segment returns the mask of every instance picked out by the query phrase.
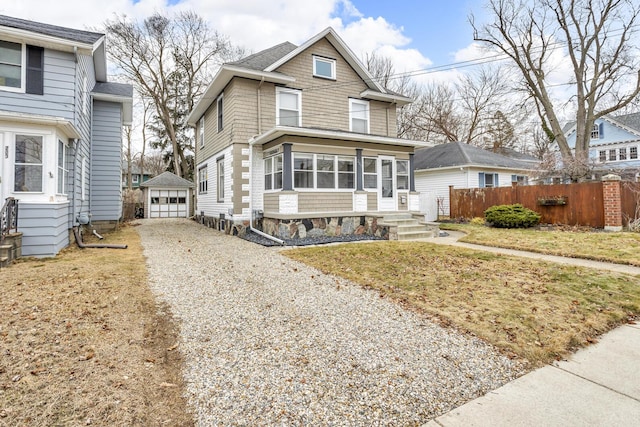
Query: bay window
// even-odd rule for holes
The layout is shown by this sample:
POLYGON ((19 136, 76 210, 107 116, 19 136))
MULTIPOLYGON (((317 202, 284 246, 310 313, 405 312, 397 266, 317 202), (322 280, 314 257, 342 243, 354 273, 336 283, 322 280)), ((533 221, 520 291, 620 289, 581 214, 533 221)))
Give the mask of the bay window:
POLYGON ((62 140, 58 140, 58 147, 57 170, 57 194, 66 194, 66 178, 68 171, 66 167, 66 146, 62 140))
POLYGON ((265 179, 265 190, 269 190, 282 189, 283 160, 282 155, 277 155, 272 157, 271 157, 264 160, 265 179))
POLYGON ((43 192, 43 136, 16 135, 14 175, 14 192, 43 192))

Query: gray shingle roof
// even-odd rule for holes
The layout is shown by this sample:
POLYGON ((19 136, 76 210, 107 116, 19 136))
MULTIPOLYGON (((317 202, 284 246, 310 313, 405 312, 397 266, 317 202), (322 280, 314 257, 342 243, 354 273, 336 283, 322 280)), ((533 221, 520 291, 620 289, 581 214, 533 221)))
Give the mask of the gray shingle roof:
POLYGON ((166 171, 161 174, 141 184, 140 183, 140 187, 161 188, 194 188, 195 184, 170 172, 166 171))
POLYGON ((133 96, 133 86, 129 84, 116 83, 108 82, 96 82, 96 83, 92 91, 93 93, 97 93, 122 97, 129 97, 129 98, 133 96))
POLYGON ((93 44, 105 35, 105 34, 68 28, 16 18, 3 15, 0 15, 0 26, 9 27, 32 32, 55 37, 67 40, 89 44, 93 44))
POLYGON ((414 163, 416 170, 429 169, 470 165, 477 165, 491 167, 500 167, 516 169, 531 169, 535 167, 533 163, 514 159, 479 148, 472 145, 460 142, 453 142, 416 150, 415 154, 414 163))
POLYGON ((640 131, 640 113, 632 113, 630 114, 615 116, 614 119, 620 123, 632 129, 640 131))
POLYGON ((262 71, 297 48, 297 46, 289 42, 284 42, 280 44, 256 53, 242 59, 230 63, 227 65, 234 65, 255 70, 262 71))

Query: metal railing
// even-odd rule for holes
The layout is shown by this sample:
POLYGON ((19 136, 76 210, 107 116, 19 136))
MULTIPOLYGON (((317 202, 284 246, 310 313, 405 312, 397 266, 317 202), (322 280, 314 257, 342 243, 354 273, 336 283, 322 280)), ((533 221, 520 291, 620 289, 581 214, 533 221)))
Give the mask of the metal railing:
POLYGON ((18 222, 18 199, 11 197, 5 198, 5 202, 0 213, 0 242, 3 242, 6 236, 11 233, 11 231, 17 232, 18 222))

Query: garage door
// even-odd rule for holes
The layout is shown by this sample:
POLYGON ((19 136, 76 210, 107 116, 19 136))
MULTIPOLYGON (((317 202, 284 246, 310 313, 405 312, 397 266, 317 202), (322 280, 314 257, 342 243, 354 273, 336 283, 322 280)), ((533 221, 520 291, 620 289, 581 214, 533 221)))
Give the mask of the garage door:
POLYGON ((150 189, 150 207, 149 218, 156 218, 181 217, 187 217, 188 208, 187 205, 187 190, 170 190, 150 189))

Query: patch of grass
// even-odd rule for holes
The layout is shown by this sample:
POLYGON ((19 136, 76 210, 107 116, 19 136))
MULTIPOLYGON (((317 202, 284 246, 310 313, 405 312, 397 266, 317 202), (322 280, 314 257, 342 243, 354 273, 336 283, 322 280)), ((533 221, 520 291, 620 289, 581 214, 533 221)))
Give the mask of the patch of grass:
POLYGON ((438 320, 444 324, 468 331, 493 344, 508 354, 525 358, 535 366, 563 357, 577 348, 592 342, 596 336, 640 313, 640 290, 637 277, 535 261, 465 249, 417 242, 382 242, 363 245, 344 245, 295 249, 282 252, 287 256, 313 266, 326 273, 340 276, 380 292, 381 297, 389 297, 438 320))
POLYGON ((165 307, 158 307, 147 284, 147 274, 139 236, 133 227, 124 226, 118 232, 106 234, 104 243, 128 244, 129 249, 79 249, 74 244, 55 257, 44 259, 22 259, 0 271, 0 369, 0 425, 14 426, 91 425, 193 425, 193 420, 186 410, 181 373, 182 362, 178 353, 170 348, 176 344, 178 331, 165 307))
POLYGON ((462 231, 468 233, 459 241, 512 249, 524 250, 547 254, 589 259, 631 265, 640 266, 640 233, 623 232, 563 231, 559 230, 545 231, 534 229, 500 229, 480 225, 466 224, 441 224, 441 229, 462 231))

